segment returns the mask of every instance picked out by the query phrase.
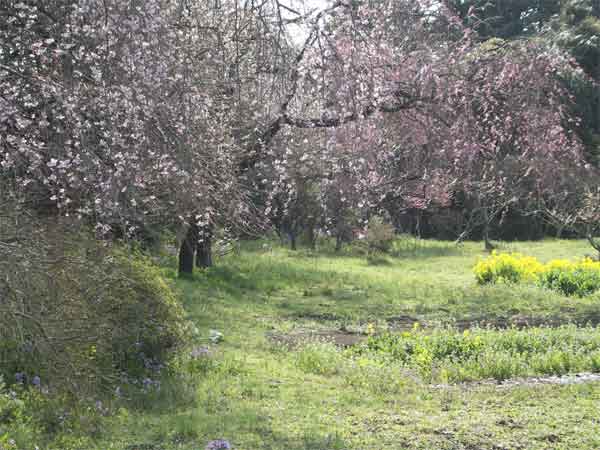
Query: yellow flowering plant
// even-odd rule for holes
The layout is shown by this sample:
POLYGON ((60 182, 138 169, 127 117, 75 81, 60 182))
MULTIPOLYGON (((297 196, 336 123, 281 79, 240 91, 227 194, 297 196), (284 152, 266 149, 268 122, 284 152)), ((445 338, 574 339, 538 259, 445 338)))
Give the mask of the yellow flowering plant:
POLYGON ((479 261, 474 268, 474 273, 479 284, 484 284, 502 282, 515 283, 525 281, 535 281, 538 275, 543 269, 543 265, 536 258, 523 255, 519 253, 500 253, 493 251, 490 257, 479 261))
POLYGON ((583 296, 588 295, 600 289, 600 262, 588 258, 578 261, 571 261, 563 259, 552 260, 545 264, 539 262, 536 258, 518 253, 503 253, 493 252, 491 256, 485 259, 478 261, 474 268, 474 274, 479 284, 508 283, 518 283, 523 282, 534 283, 569 296, 574 295, 583 296))
POLYGON ((539 274, 539 283, 543 286, 560 292, 565 295, 574 295, 583 296, 588 295, 600 289, 600 262, 588 258, 576 262, 572 262, 565 260, 555 260, 551 261, 544 266, 544 270, 539 274))

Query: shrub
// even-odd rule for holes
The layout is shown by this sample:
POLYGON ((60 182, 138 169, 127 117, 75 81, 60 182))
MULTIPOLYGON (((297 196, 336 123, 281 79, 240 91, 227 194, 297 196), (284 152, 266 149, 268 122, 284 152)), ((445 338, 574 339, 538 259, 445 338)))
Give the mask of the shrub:
POLYGON ((76 403, 70 395, 46 395, 41 389, 24 386, 13 386, 9 391, 3 383, 0 376, 0 450, 36 449, 57 450, 76 450, 92 448, 94 439, 100 431, 105 411, 101 403, 88 400, 76 403))
POLYGON ((97 343, 105 347, 96 350, 111 352, 113 366, 126 371, 130 375, 140 377, 150 371, 156 372, 167 363, 174 350, 183 345, 187 340, 189 332, 183 308, 172 290, 162 276, 159 269, 151 264, 148 258, 140 254, 130 254, 118 249, 112 251, 106 262, 112 266, 106 270, 112 275, 111 283, 105 286, 103 302, 104 306, 95 311, 101 324, 108 329, 112 326, 112 334, 109 340, 97 343))
POLYGON ((157 268, 144 255, 127 252, 117 247, 104 246, 87 234, 75 231, 67 225, 50 221, 20 219, 18 228, 8 222, 0 224, 0 240, 14 239, 15 245, 0 247, 0 273, 4 274, 0 287, 0 372, 7 382, 28 385, 41 385, 44 389, 69 391, 73 393, 84 394, 102 390, 112 392, 123 382, 156 378, 167 364, 173 352, 187 340, 187 328, 183 308, 157 268))

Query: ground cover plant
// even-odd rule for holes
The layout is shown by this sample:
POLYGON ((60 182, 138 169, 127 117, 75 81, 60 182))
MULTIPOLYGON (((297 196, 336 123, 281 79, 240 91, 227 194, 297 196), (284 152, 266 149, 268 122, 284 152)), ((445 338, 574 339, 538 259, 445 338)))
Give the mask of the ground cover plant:
POLYGON ((398 334, 385 334, 369 338, 366 343, 352 350, 357 357, 381 357, 383 361, 398 361, 401 365, 418 373, 424 380, 432 382, 455 382, 493 379, 501 381, 512 378, 532 376, 557 375, 600 371, 600 333, 594 328, 578 328, 573 326, 554 328, 528 328, 519 330, 514 328, 503 330, 477 328, 460 332, 453 330, 436 330, 432 332, 425 332, 419 328, 398 334))
POLYGON ((474 270, 477 281, 481 284, 501 282, 515 283, 520 282, 536 283, 540 286, 555 290, 565 295, 577 295, 581 297, 592 293, 600 289, 600 262, 587 257, 578 261, 562 259, 554 259, 542 265, 536 258, 516 253, 504 254, 493 252, 492 256, 480 261, 475 265, 474 270))
MULTIPOLYGON (((481 286, 473 279, 472 268, 483 255, 477 242, 455 247, 453 243, 404 239, 395 242, 396 256, 388 256, 389 264, 372 266, 361 248, 347 247, 341 256, 328 251, 329 242, 319 251, 289 251, 271 242, 254 242, 218 260, 218 266, 195 274, 191 279, 176 279, 176 260, 166 254, 162 259, 162 275, 173 280, 197 331, 181 369, 186 375, 171 382, 163 378, 161 390, 127 394, 127 398, 103 397, 101 409, 90 399, 87 412, 51 407, 58 405, 32 387, 17 388, 10 380, 0 397, 0 442, 5 448, 86 449, 204 449, 209 443, 224 440, 235 449, 463 449, 467 448, 594 449, 600 445, 595 429, 600 398, 600 384, 592 379, 580 384, 574 375, 562 384, 543 380, 545 376, 597 371, 600 336, 595 326, 600 318, 599 294, 573 298, 534 285, 501 283, 481 286), (53 421, 58 424, 53 430, 43 425, 53 421), (66 413, 66 421, 57 421, 57 416, 66 413), (339 336, 351 336, 351 341, 338 340, 339 336), (496 384, 505 379, 513 384, 496 384)), ((584 241, 549 241, 502 244, 503 250, 533 255, 543 263, 554 258, 583 257, 587 249, 584 241)))

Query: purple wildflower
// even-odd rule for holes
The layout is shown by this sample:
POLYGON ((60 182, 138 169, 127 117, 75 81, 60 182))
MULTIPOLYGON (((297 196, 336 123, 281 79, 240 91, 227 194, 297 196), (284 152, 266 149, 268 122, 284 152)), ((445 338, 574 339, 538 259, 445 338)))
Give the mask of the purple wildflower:
POLYGON ((160 372, 163 368, 164 367, 162 363, 154 358, 148 358, 142 353, 141 355, 143 362, 145 368, 151 370, 155 372, 160 372))
POLYGON ((21 348, 23 352, 31 353, 33 350, 33 343, 30 341, 26 341, 22 344, 21 348))
POLYGON ((37 387, 39 387, 41 385, 41 381, 40 377, 36 375, 37 376, 34 376, 32 380, 32 384, 37 387))
POLYGON ((216 440, 210 441, 205 448, 205 450, 231 450, 232 448, 231 444, 226 440, 222 439, 218 439, 216 440))
POLYGON ((17 384, 23 384, 25 381, 25 374, 22 372, 19 372, 15 373, 15 380, 17 384))

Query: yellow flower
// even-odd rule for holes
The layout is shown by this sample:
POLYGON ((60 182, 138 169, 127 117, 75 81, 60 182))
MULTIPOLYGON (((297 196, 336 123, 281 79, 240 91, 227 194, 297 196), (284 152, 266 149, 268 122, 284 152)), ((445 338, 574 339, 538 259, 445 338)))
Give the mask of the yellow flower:
POLYGON ((375 328, 372 322, 367 325, 367 329, 366 331, 368 335, 373 335, 375 332, 375 328))

